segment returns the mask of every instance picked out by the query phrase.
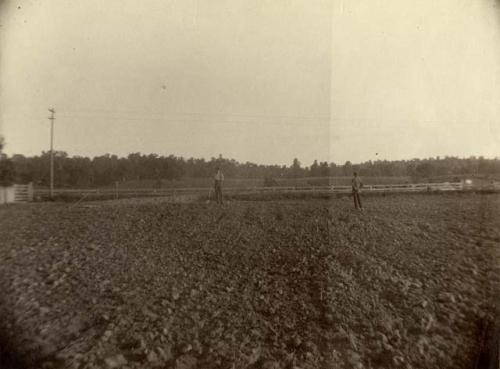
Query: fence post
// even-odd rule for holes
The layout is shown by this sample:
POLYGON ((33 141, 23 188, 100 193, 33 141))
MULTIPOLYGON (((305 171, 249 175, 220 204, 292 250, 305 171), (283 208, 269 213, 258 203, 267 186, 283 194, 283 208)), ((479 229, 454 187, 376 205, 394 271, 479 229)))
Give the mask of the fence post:
POLYGON ((34 189, 33 182, 30 182, 28 185, 28 201, 33 201, 34 197, 34 189))

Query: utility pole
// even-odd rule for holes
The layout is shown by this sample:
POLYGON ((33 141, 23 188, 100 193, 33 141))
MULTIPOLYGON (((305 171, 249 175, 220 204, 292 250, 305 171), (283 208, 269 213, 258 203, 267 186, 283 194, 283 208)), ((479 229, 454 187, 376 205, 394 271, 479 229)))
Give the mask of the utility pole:
POLYGON ((51 122, 51 127, 50 148, 50 198, 53 199, 54 191, 54 154, 53 149, 54 131, 55 109, 50 107, 49 111, 52 115, 48 118, 51 122))

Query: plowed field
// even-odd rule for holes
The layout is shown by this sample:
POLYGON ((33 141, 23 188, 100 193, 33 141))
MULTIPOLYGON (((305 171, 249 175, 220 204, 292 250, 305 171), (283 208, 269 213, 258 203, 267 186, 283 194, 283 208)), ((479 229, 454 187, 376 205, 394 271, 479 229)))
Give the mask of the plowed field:
POLYGON ((283 201, 233 201, 221 207, 203 203, 107 202, 73 206, 66 204, 33 204, 0 208, 0 323, 3 367, 64 368, 333 368, 475 368, 486 328, 494 321, 496 300, 499 296, 500 236, 500 195, 449 195, 397 195, 364 199, 365 212, 355 212, 350 199, 283 201))

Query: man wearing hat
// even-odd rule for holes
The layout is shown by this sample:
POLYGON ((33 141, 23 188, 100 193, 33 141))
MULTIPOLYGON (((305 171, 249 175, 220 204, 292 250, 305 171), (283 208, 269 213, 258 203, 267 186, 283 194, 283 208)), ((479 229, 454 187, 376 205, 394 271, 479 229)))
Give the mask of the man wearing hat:
POLYGON ((361 180, 358 176, 357 172, 353 172, 352 185, 352 191, 354 202, 355 209, 363 210, 361 202, 360 194, 360 190, 363 186, 361 180))
POLYGON ((214 189, 216 202, 219 204, 223 204, 222 188, 222 184, 224 180, 224 176, 219 166, 216 169, 216 173, 214 177, 214 189))

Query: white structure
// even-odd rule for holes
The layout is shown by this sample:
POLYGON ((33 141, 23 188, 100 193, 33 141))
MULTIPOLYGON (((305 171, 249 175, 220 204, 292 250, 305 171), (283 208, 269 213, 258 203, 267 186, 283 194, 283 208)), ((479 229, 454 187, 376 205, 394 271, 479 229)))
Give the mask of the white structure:
POLYGON ((32 183, 22 185, 16 184, 9 186, 0 186, 0 204, 13 203, 17 203, 28 202, 33 200, 33 187, 32 183))

